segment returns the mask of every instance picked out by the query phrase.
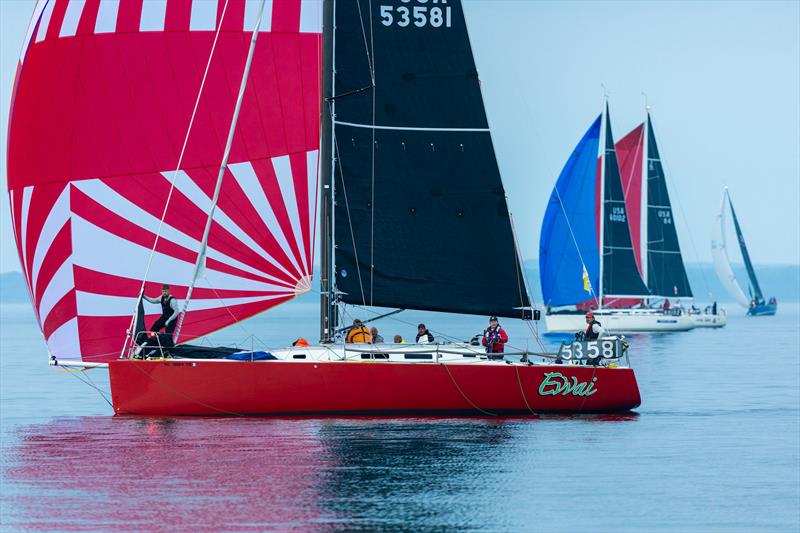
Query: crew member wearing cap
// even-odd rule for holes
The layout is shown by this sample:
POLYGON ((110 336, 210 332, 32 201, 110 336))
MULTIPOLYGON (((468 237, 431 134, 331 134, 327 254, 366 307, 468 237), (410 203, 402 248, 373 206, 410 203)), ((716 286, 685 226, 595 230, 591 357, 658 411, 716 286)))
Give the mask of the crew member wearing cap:
POLYGON ((500 326, 496 316, 492 316, 489 320, 490 327, 484 330, 482 342, 483 346, 485 346, 490 359, 502 359, 502 354, 504 351, 504 346, 508 341, 508 335, 500 326))
POLYGON ((431 334, 423 323, 418 324, 418 333, 416 336, 416 343, 421 344, 426 344, 434 342, 434 336, 431 334))
POLYGON ((584 339, 588 341, 596 340, 601 337, 605 335, 605 331, 600 322, 595 319, 593 314, 590 310, 585 316, 587 327, 584 333, 584 339))

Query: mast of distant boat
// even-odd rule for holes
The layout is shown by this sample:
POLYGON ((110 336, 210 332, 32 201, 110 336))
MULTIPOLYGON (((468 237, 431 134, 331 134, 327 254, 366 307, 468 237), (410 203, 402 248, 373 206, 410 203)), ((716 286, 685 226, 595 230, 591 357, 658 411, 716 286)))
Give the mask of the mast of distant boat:
POLYGON ((643 137, 641 187, 640 235, 640 260, 642 277, 645 283, 645 286, 650 287, 649 272, 649 203, 648 193, 649 180, 648 176, 649 160, 649 113, 650 107, 645 100, 645 118, 642 133, 643 137))
POLYGON ((599 218, 600 222, 599 229, 599 280, 598 303, 598 309, 603 309, 604 279, 604 236, 605 214, 605 174, 607 142, 606 136, 608 115, 608 107, 607 94, 604 86, 604 103, 601 122, 600 151, 600 197, 599 206, 600 214, 599 218))

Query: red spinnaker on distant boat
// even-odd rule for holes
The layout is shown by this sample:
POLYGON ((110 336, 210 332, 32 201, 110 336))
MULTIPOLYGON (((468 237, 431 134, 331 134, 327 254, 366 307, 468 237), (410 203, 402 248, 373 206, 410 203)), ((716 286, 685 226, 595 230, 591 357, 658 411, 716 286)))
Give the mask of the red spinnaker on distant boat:
POLYGON ((640 274, 643 273, 640 241, 641 237, 642 193, 642 163, 644 136, 644 125, 640 124, 615 144, 620 169, 622 184, 625 196, 625 201, 636 263, 640 274))
MULTIPOLYGON (((160 284, 169 283, 175 296, 183 299, 192 276, 260 2, 256 0, 38 0, 23 49, 14 86, 8 137, 8 187, 17 248, 35 311, 52 356, 97 361, 118 358, 174 177, 174 188, 148 276, 146 294, 157 296, 160 284), (180 168, 175 174, 196 101, 197 109, 180 168)), ((311 288, 319 138, 321 50, 321 2, 285 0, 267 1, 231 153, 208 243, 206 269, 199 281, 183 325, 181 341, 200 336, 268 309, 311 288)))

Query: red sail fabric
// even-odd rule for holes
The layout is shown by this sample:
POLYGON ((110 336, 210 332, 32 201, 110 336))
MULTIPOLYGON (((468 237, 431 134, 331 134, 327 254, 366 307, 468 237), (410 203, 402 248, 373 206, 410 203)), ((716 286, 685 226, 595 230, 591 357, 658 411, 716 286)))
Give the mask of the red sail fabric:
MULTIPOLYGON (((197 256, 261 0, 38 0, 24 45, 14 87, 8 132, 8 186, 17 248, 38 319, 52 356, 97 361, 116 358, 121 351, 173 177, 175 185, 150 269, 145 294, 157 297, 161 283, 169 283, 176 298, 185 297, 197 256), (179 172, 175 173, 196 101, 198 107, 179 172), (208 70, 199 102, 198 96, 207 64, 208 70), (218 42, 210 54, 219 27, 218 42)), ((234 140, 208 242, 206 268, 195 289, 180 340, 195 338, 265 310, 310 289, 313 258, 319 136, 321 49, 321 0, 267 0, 234 140)), ((145 304, 148 326, 160 312, 160 306, 145 304)))
POLYGON ((641 245, 642 185, 642 166, 644 131, 644 125, 640 124, 615 144, 620 170, 634 253, 639 273, 643 272, 642 266, 641 245))

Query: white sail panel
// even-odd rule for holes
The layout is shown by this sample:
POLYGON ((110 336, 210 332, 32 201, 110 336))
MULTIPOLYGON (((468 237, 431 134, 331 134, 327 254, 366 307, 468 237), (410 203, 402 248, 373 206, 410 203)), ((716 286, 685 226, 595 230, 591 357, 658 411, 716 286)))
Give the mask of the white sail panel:
POLYGON ((719 213, 716 218, 712 233, 714 237, 711 242, 712 256, 715 269, 718 277, 730 296, 734 298, 736 302, 746 308, 750 307, 750 301, 744 293, 736 278, 731 266, 727 250, 725 231, 725 200, 726 196, 723 194, 723 201, 719 213))
MULTIPOLYGON (((132 2, 113 0, 51 0, 38 2, 18 66, 8 132, 8 186, 16 244, 23 272, 51 355, 97 362, 119 356, 154 245, 155 249, 144 289, 148 296, 158 295, 161 283, 169 283, 176 298, 185 299, 202 238, 245 65, 259 1, 163 0, 132 2), (170 183, 177 167, 176 188, 170 183)), ((319 145, 321 34, 311 31, 315 2, 283 0, 267 3, 245 90, 217 208, 208 236, 206 269, 193 294, 195 300, 186 316, 180 340, 190 340, 280 304, 311 287, 315 195, 306 162, 315 161, 319 145), (248 168, 247 183, 239 184, 231 168, 248 168)))

